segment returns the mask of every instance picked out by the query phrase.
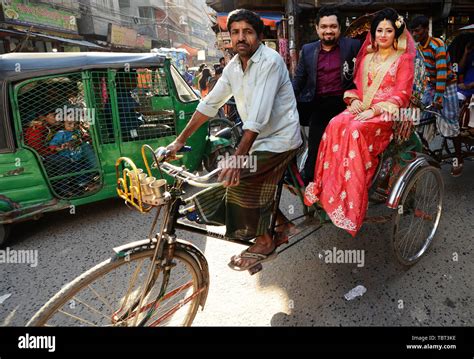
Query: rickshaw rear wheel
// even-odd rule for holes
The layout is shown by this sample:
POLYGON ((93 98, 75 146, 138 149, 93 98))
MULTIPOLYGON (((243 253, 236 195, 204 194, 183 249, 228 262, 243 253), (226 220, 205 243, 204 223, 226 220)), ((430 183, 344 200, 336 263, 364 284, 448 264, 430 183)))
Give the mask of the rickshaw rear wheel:
POLYGON ((409 181, 401 197, 398 208, 394 217, 394 222, 392 236, 392 243, 395 254, 399 263, 405 266, 410 266, 416 263, 426 252, 429 248, 433 240, 437 230, 441 216, 444 191, 444 184, 439 170, 434 167, 430 166, 421 168, 409 181))
POLYGON ((10 233, 11 227, 11 225, 9 224, 0 224, 0 248, 4 247, 5 243, 6 243, 10 233))

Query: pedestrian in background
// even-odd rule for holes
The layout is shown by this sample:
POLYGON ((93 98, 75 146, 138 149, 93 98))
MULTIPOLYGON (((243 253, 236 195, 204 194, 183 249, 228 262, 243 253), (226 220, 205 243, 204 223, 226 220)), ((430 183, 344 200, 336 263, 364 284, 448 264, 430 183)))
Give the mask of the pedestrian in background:
POLYGON ((418 47, 423 54, 426 70, 428 76, 427 87, 422 99, 422 102, 425 106, 432 105, 433 109, 441 113, 441 120, 436 122, 439 131, 443 136, 452 140, 455 148, 456 157, 453 163, 451 174, 456 177, 461 175, 463 170, 463 159, 461 149, 461 142, 459 138, 460 131, 459 120, 459 106, 457 94, 457 78, 455 73, 452 68, 450 57, 445 44, 441 39, 433 37, 429 35, 429 20, 426 16, 422 15, 414 18, 411 23, 410 27, 415 41, 418 43, 418 47))

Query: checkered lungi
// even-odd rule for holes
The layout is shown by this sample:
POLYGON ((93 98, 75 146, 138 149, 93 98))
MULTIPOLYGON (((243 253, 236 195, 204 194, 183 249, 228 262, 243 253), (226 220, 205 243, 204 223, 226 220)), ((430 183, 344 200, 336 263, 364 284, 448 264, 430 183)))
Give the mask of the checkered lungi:
POLYGON ((203 222, 210 225, 226 225, 226 236, 230 238, 236 238, 249 240, 264 234, 269 228, 277 186, 291 160, 296 155, 297 149, 281 153, 265 152, 253 152, 250 156, 256 156, 256 171, 251 173, 249 168, 242 169, 239 186, 229 187, 220 186, 207 189, 193 196, 192 199, 203 222))
MULTIPOLYGON (((436 126, 441 135, 445 137, 454 137, 458 136, 460 132, 459 121, 459 116, 460 112, 457 94, 457 84, 451 84, 446 87, 443 98, 443 107, 440 112, 441 116, 437 117, 436 126)), ((422 98, 422 103, 426 106, 430 105, 433 101, 435 93, 435 87, 430 83, 428 83, 422 98)), ((423 113, 421 117, 421 124, 422 126, 428 117, 429 119, 430 114, 423 113)))

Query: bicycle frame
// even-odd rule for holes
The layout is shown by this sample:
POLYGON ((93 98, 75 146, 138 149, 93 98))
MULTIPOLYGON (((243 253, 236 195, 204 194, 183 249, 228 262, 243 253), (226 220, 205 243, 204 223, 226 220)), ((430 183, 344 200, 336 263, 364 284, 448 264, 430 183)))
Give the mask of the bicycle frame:
MULTIPOLYGON (((145 149, 153 151, 154 165, 160 171, 160 175, 164 178, 163 171, 174 178, 173 184, 166 193, 159 206, 153 222, 149 237, 151 238, 162 208, 165 207, 165 214, 159 234, 155 235, 153 239, 135 242, 115 249, 118 256, 125 256, 136 248, 156 245, 147 280, 139 301, 133 304, 128 311, 128 314, 124 313, 119 319, 129 318, 132 311, 136 321, 138 320, 137 309, 140 313, 147 311, 146 316, 140 320, 139 326, 144 326, 164 298, 167 288, 176 248, 182 243, 176 238, 176 230, 182 230, 201 235, 247 246, 253 245, 253 241, 231 238, 191 222, 187 223, 179 220, 186 217, 186 211, 180 211, 181 207, 189 204, 190 200, 183 198, 184 194, 183 187, 186 182, 197 186, 206 187, 195 180, 186 180, 186 175, 190 178, 197 177, 185 171, 187 170, 163 162, 163 168, 151 146, 146 145, 141 149, 145 165, 151 177, 151 168, 145 155, 145 149), (154 301, 144 307, 141 306, 146 295, 153 286, 156 279, 155 265, 159 265, 162 270, 164 278, 159 293, 154 301)), ((135 188, 131 185, 133 177, 138 171, 134 164, 127 159, 121 158, 116 162, 118 181, 118 194, 142 213, 150 212, 149 202, 144 196, 140 187, 135 188), (125 169, 123 178, 119 177, 118 165, 124 160, 133 170, 125 169), (131 190, 127 190, 128 183, 127 176, 130 177, 130 186, 131 190)), ((303 206, 303 215, 289 220, 281 225, 306 217, 307 222, 303 229, 292 236, 300 235, 305 228, 313 227, 311 231, 277 253, 281 253, 315 232, 331 221, 323 218, 319 210, 314 206, 309 207, 305 206, 302 190, 304 186, 299 176, 296 164, 293 160, 288 167, 293 184, 291 187, 297 192, 303 206)), ((272 237, 275 233, 277 215, 285 179, 283 177, 278 184, 273 206, 271 224, 269 229, 272 237)), ((195 253, 201 253, 201 266, 207 268, 207 261, 197 247, 191 244, 187 244, 186 250, 195 253)), ((397 184, 396 189, 392 194, 390 203, 398 203, 402 186, 397 184)), ((196 296, 209 289, 207 284, 185 300, 190 301, 196 296)), ((165 316, 151 324, 157 324, 179 308, 179 306, 164 314, 165 316)), ((201 178, 210 179, 218 170, 201 178)), ((372 222, 381 223, 380 217, 373 217, 372 222)), ((401 176, 396 183, 404 181, 406 176, 401 176)), ((412 164, 409 169, 418 168, 412 164)), ((371 218, 367 218, 366 222, 371 222, 371 218)), ((206 278, 205 283, 210 283, 206 278)), ((205 301, 206 294, 201 304, 205 301)), ((396 208, 393 204, 390 208, 396 208)))
MULTIPOLYGON (((452 138, 441 136, 443 135, 439 134, 442 139, 440 146, 438 148, 432 149, 430 147, 430 143, 423 136, 419 129, 431 124, 434 122, 436 126, 437 121, 444 120, 442 114, 436 111, 432 110, 430 106, 426 106, 428 107, 422 108, 422 112, 430 115, 431 117, 425 123, 418 126, 417 132, 423 145, 423 148, 426 154, 427 154, 441 164, 450 163, 455 157, 456 159, 456 154, 450 152, 454 152, 454 149, 450 149, 448 144, 448 140, 452 140, 452 138), (447 152, 444 156, 443 150, 447 152)), ((461 157, 466 158, 474 156, 474 153, 471 149, 470 151, 468 146, 474 146, 474 140, 460 136, 461 143, 465 145, 468 149, 468 151, 461 151, 461 157)))

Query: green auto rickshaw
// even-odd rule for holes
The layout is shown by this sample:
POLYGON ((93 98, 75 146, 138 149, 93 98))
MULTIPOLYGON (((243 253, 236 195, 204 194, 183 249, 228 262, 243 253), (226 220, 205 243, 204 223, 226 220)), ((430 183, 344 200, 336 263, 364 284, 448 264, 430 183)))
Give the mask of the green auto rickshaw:
MULTIPOLYGON (((6 240, 11 223, 38 218, 41 214, 97 201, 116 196, 115 160, 123 156, 131 158, 137 165, 142 166, 140 148, 146 143, 157 147, 167 145, 183 130, 196 108, 199 98, 165 56, 154 53, 19 53, 0 56, 0 245, 6 240)), ((192 171, 199 168, 204 158, 228 145, 229 140, 212 136, 206 124, 195 133, 188 143, 193 149, 179 161, 192 171)))

